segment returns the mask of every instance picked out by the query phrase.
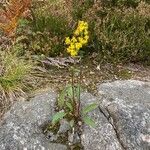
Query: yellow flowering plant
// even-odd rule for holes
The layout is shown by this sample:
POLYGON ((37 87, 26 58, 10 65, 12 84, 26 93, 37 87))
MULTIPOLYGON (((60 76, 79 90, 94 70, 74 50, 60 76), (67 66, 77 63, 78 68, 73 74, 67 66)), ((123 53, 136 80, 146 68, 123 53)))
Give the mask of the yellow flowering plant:
POLYGON ((79 21, 78 24, 77 28, 73 34, 72 38, 68 37, 66 37, 65 42, 65 43, 68 47, 67 46, 67 51, 72 57, 73 55, 73 57, 78 55, 80 49, 88 43, 89 36, 88 27, 88 23, 84 21, 79 21))
MULTIPOLYGON (((71 80, 71 84, 67 85, 61 92, 57 100, 58 111, 52 118, 52 128, 57 127, 62 119, 65 118, 69 123, 72 129, 72 134, 77 134, 80 132, 81 126, 85 123, 90 126, 93 127, 95 127, 95 123, 88 115, 88 113, 92 111, 98 107, 98 104, 94 103, 89 104, 82 108, 81 103, 80 97, 81 89, 81 82, 82 78, 81 67, 78 71, 74 66, 72 67, 71 68, 72 73, 71 80), (75 82, 75 77, 78 76, 76 73, 77 72, 79 73, 79 78, 77 78, 77 82, 75 82), (76 131, 76 133, 73 132, 76 131)), ((89 36, 88 29, 88 23, 83 21, 79 21, 78 24, 77 28, 73 34, 72 38, 66 36, 65 43, 68 47, 67 48, 67 52, 73 57, 77 56, 79 52, 80 49, 88 43, 89 36)), ((76 146, 77 146, 77 144, 73 144, 76 146)))

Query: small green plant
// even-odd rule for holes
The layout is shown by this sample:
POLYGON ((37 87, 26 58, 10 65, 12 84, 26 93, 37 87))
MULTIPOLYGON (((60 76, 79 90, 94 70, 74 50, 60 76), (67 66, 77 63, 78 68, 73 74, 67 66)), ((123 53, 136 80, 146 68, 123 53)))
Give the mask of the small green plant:
MULTIPOLYGON (((71 84, 64 88, 60 94, 57 102, 58 108, 59 111, 53 116, 52 121, 52 126, 54 126, 58 123, 65 117, 69 122, 71 127, 72 127, 78 124, 79 121, 83 122, 92 127, 95 127, 95 123, 88 115, 88 113, 92 111, 98 107, 99 106, 95 103, 90 104, 84 107, 81 106, 80 94, 81 92, 81 79, 82 75, 81 74, 81 70, 78 70, 73 67, 71 69, 72 74, 71 78, 72 80, 71 84), (79 73, 80 75, 80 77, 78 82, 77 83, 79 84, 75 84, 75 75, 79 73)), ((70 55, 74 57, 78 54, 80 49, 86 44, 87 44, 89 38, 88 33, 88 26, 87 22, 81 21, 79 21, 78 26, 74 33, 72 38, 67 37, 65 41, 66 45, 68 45, 67 52, 71 54, 70 55)))
POLYGON ((60 94, 57 102, 58 102, 59 113, 58 111, 53 117, 52 121, 52 125, 54 125, 58 123, 59 121, 65 117, 69 122, 71 127, 72 127, 80 121, 81 121, 92 127, 95 127, 95 123, 88 115, 88 113, 92 111, 98 107, 99 106, 95 103, 90 104, 82 108, 81 109, 80 94, 80 85, 68 85, 60 94))

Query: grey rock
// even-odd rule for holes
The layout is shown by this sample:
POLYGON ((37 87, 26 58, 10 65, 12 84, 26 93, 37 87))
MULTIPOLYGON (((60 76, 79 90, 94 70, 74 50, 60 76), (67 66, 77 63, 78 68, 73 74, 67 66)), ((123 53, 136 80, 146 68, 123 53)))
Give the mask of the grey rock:
POLYGON ((50 91, 46 91, 41 94, 39 94, 33 98, 28 101, 20 101, 15 104, 7 114, 6 114, 1 122, 0 127, 0 150, 63 150, 67 149, 66 146, 59 144, 54 144, 49 142, 46 138, 42 131, 42 127, 48 122, 49 122, 53 114, 54 110, 53 111, 56 95, 54 92, 50 91))
POLYGON ((73 133, 69 132, 68 135, 68 141, 70 144, 71 145, 75 144, 80 143, 80 138, 78 134, 77 133, 73 133))
MULTIPOLYGON (((92 112, 89 113, 89 116, 94 120, 96 124, 96 128, 92 128, 88 126, 85 126, 82 136, 81 135, 82 145, 83 145, 85 150, 122 150, 122 147, 117 138, 116 132, 115 132, 113 127, 109 122, 105 116, 100 111, 98 107, 97 109, 92 112)), ((81 95, 81 100, 83 104, 97 103, 98 101, 98 99, 90 94, 89 93, 85 93, 81 95)))
MULTIPOLYGON (((49 150, 67 150, 67 147, 64 145, 56 143, 50 143, 48 147, 49 147, 49 150)), ((47 149, 46 148, 46 150, 47 150, 47 149)))
POLYGON ((49 141, 54 142, 56 142, 58 139, 58 135, 53 133, 52 131, 47 131, 46 136, 48 140, 49 138, 49 141))
POLYGON ((52 132, 54 131, 47 130, 45 134, 47 138, 48 140, 49 138, 49 141, 58 143, 59 139, 62 138, 66 138, 66 133, 71 129, 70 125, 68 121, 64 119, 60 120, 60 125, 59 129, 57 133, 52 132))
POLYGON ((125 81, 116 81, 111 83, 107 83, 101 84, 98 88, 99 94, 102 99, 101 108, 106 111, 102 111, 106 117, 113 126, 119 141, 124 149, 131 150, 149 150, 150 148, 150 83, 146 82, 131 80, 127 80, 125 81))
POLYGON ((68 121, 64 119, 63 118, 60 122, 60 126, 59 129, 58 134, 62 134, 65 133, 71 129, 71 127, 68 121))
MULTIPOLYGON (((81 94, 81 98, 82 106, 89 104, 94 102, 99 103, 99 107, 92 112, 89 113, 89 115, 96 123, 96 128, 92 128, 85 125, 81 137, 81 141, 83 146, 85 150, 150 150, 150 83, 132 80, 127 80, 125 81, 117 81, 110 83, 104 83, 98 86, 98 90, 99 96, 94 96, 86 92, 81 94)), ((53 139, 53 140, 48 139, 43 133, 42 129, 51 119, 51 118, 54 113, 54 107, 56 98, 56 94, 51 91, 46 91, 41 94, 36 95, 35 97, 30 99, 30 101, 22 101, 16 102, 9 112, 5 114, 3 119, 0 123, 0 150, 65 150, 68 148, 66 146, 58 143, 51 143, 51 141, 55 142, 58 137, 52 133, 50 133, 53 139)), ((63 133, 71 129, 66 121, 62 120, 58 133, 67 136, 63 133)), ((68 142, 72 143, 80 141, 80 137, 74 133, 69 135, 68 142)))

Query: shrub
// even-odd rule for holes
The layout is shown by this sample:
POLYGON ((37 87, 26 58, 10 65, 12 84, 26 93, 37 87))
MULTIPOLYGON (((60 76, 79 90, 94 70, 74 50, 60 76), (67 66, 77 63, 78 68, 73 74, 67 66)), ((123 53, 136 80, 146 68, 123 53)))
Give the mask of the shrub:
POLYGON ((145 2, 149 3, 149 0, 101 0, 101 1, 104 6, 111 7, 117 6, 122 7, 131 7, 136 8, 139 4, 139 3, 144 1, 145 2))
POLYGON ((28 21, 27 26, 22 29, 18 35, 25 35, 25 40, 21 40, 26 44, 26 50, 28 50, 35 54, 43 54, 47 56, 55 56, 65 54, 65 50, 64 41, 65 37, 70 37, 72 32, 75 28, 79 19, 88 22, 89 26, 89 45, 85 48, 82 49, 83 54, 87 54, 93 52, 99 52, 99 59, 114 62, 122 61, 120 62, 138 61, 149 60, 150 46, 149 38, 150 26, 150 8, 149 1, 145 0, 101 0, 97 1, 91 0, 63 0, 65 1, 58 0, 50 1, 33 1, 32 16, 32 20, 28 21))
POLYGON ((150 5, 147 4, 143 2, 139 3, 138 7, 136 9, 130 8, 121 8, 121 9, 117 7, 110 8, 102 7, 101 3, 97 3, 86 13, 84 17, 89 23, 91 27, 91 45, 92 49, 97 50, 100 54, 100 58, 113 62, 117 62, 119 61, 124 62, 144 60, 149 60, 150 52, 150 42, 149 38, 150 32, 150 5))
POLYGON ((31 29, 33 33, 30 37, 31 39, 30 45, 31 50, 35 52, 37 54, 44 54, 48 56, 54 56, 59 55, 62 51, 63 53, 64 46, 63 42, 65 37, 64 35, 66 34, 68 29, 67 27, 67 23, 64 18, 61 18, 57 16, 53 16, 50 14, 45 16, 46 15, 37 16, 36 19, 36 24, 32 25, 32 29, 31 29))
MULTIPOLYGON (((64 50, 64 38, 72 33, 72 28, 71 21, 72 23, 71 13, 68 13, 69 9, 68 8, 68 3, 52 1, 51 2, 45 1, 45 2, 38 3, 40 2, 34 2, 33 4, 34 8, 33 6, 31 13, 32 13, 32 20, 29 21, 27 26, 26 27, 27 32, 24 34, 29 39, 25 41, 28 43, 27 50, 29 50, 34 54, 39 54, 37 55, 43 54, 47 56, 56 56, 61 54, 64 50)), ((17 35, 20 35, 19 31, 17 35)))
POLYGON ((76 0, 72 1, 72 15, 74 19, 74 20, 79 21, 77 20, 82 20, 83 16, 86 12, 87 10, 93 6, 94 2, 94 0, 76 0))
POLYGON ((24 16, 26 11, 28 10, 31 4, 31 0, 17 0, 19 1, 14 0, 10 0, 7 4, 7 2, 4 3, 6 3, 2 8, 4 9, 0 9, 0 17, 1 15, 0 22, 0 29, 2 29, 6 35, 10 36, 14 31, 16 28, 18 24, 19 19, 24 16))

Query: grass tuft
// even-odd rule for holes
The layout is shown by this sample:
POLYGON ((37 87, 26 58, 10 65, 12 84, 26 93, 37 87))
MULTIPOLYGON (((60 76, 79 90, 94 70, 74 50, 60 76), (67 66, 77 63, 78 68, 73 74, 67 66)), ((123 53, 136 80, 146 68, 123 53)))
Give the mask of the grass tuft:
POLYGON ((27 90, 28 83, 27 80, 30 76, 30 72, 32 67, 28 62, 22 59, 17 57, 15 54, 7 53, 2 52, 1 54, 0 52, 0 110, 3 110, 10 105, 15 101, 17 97, 24 95, 25 95, 25 90, 27 90))

